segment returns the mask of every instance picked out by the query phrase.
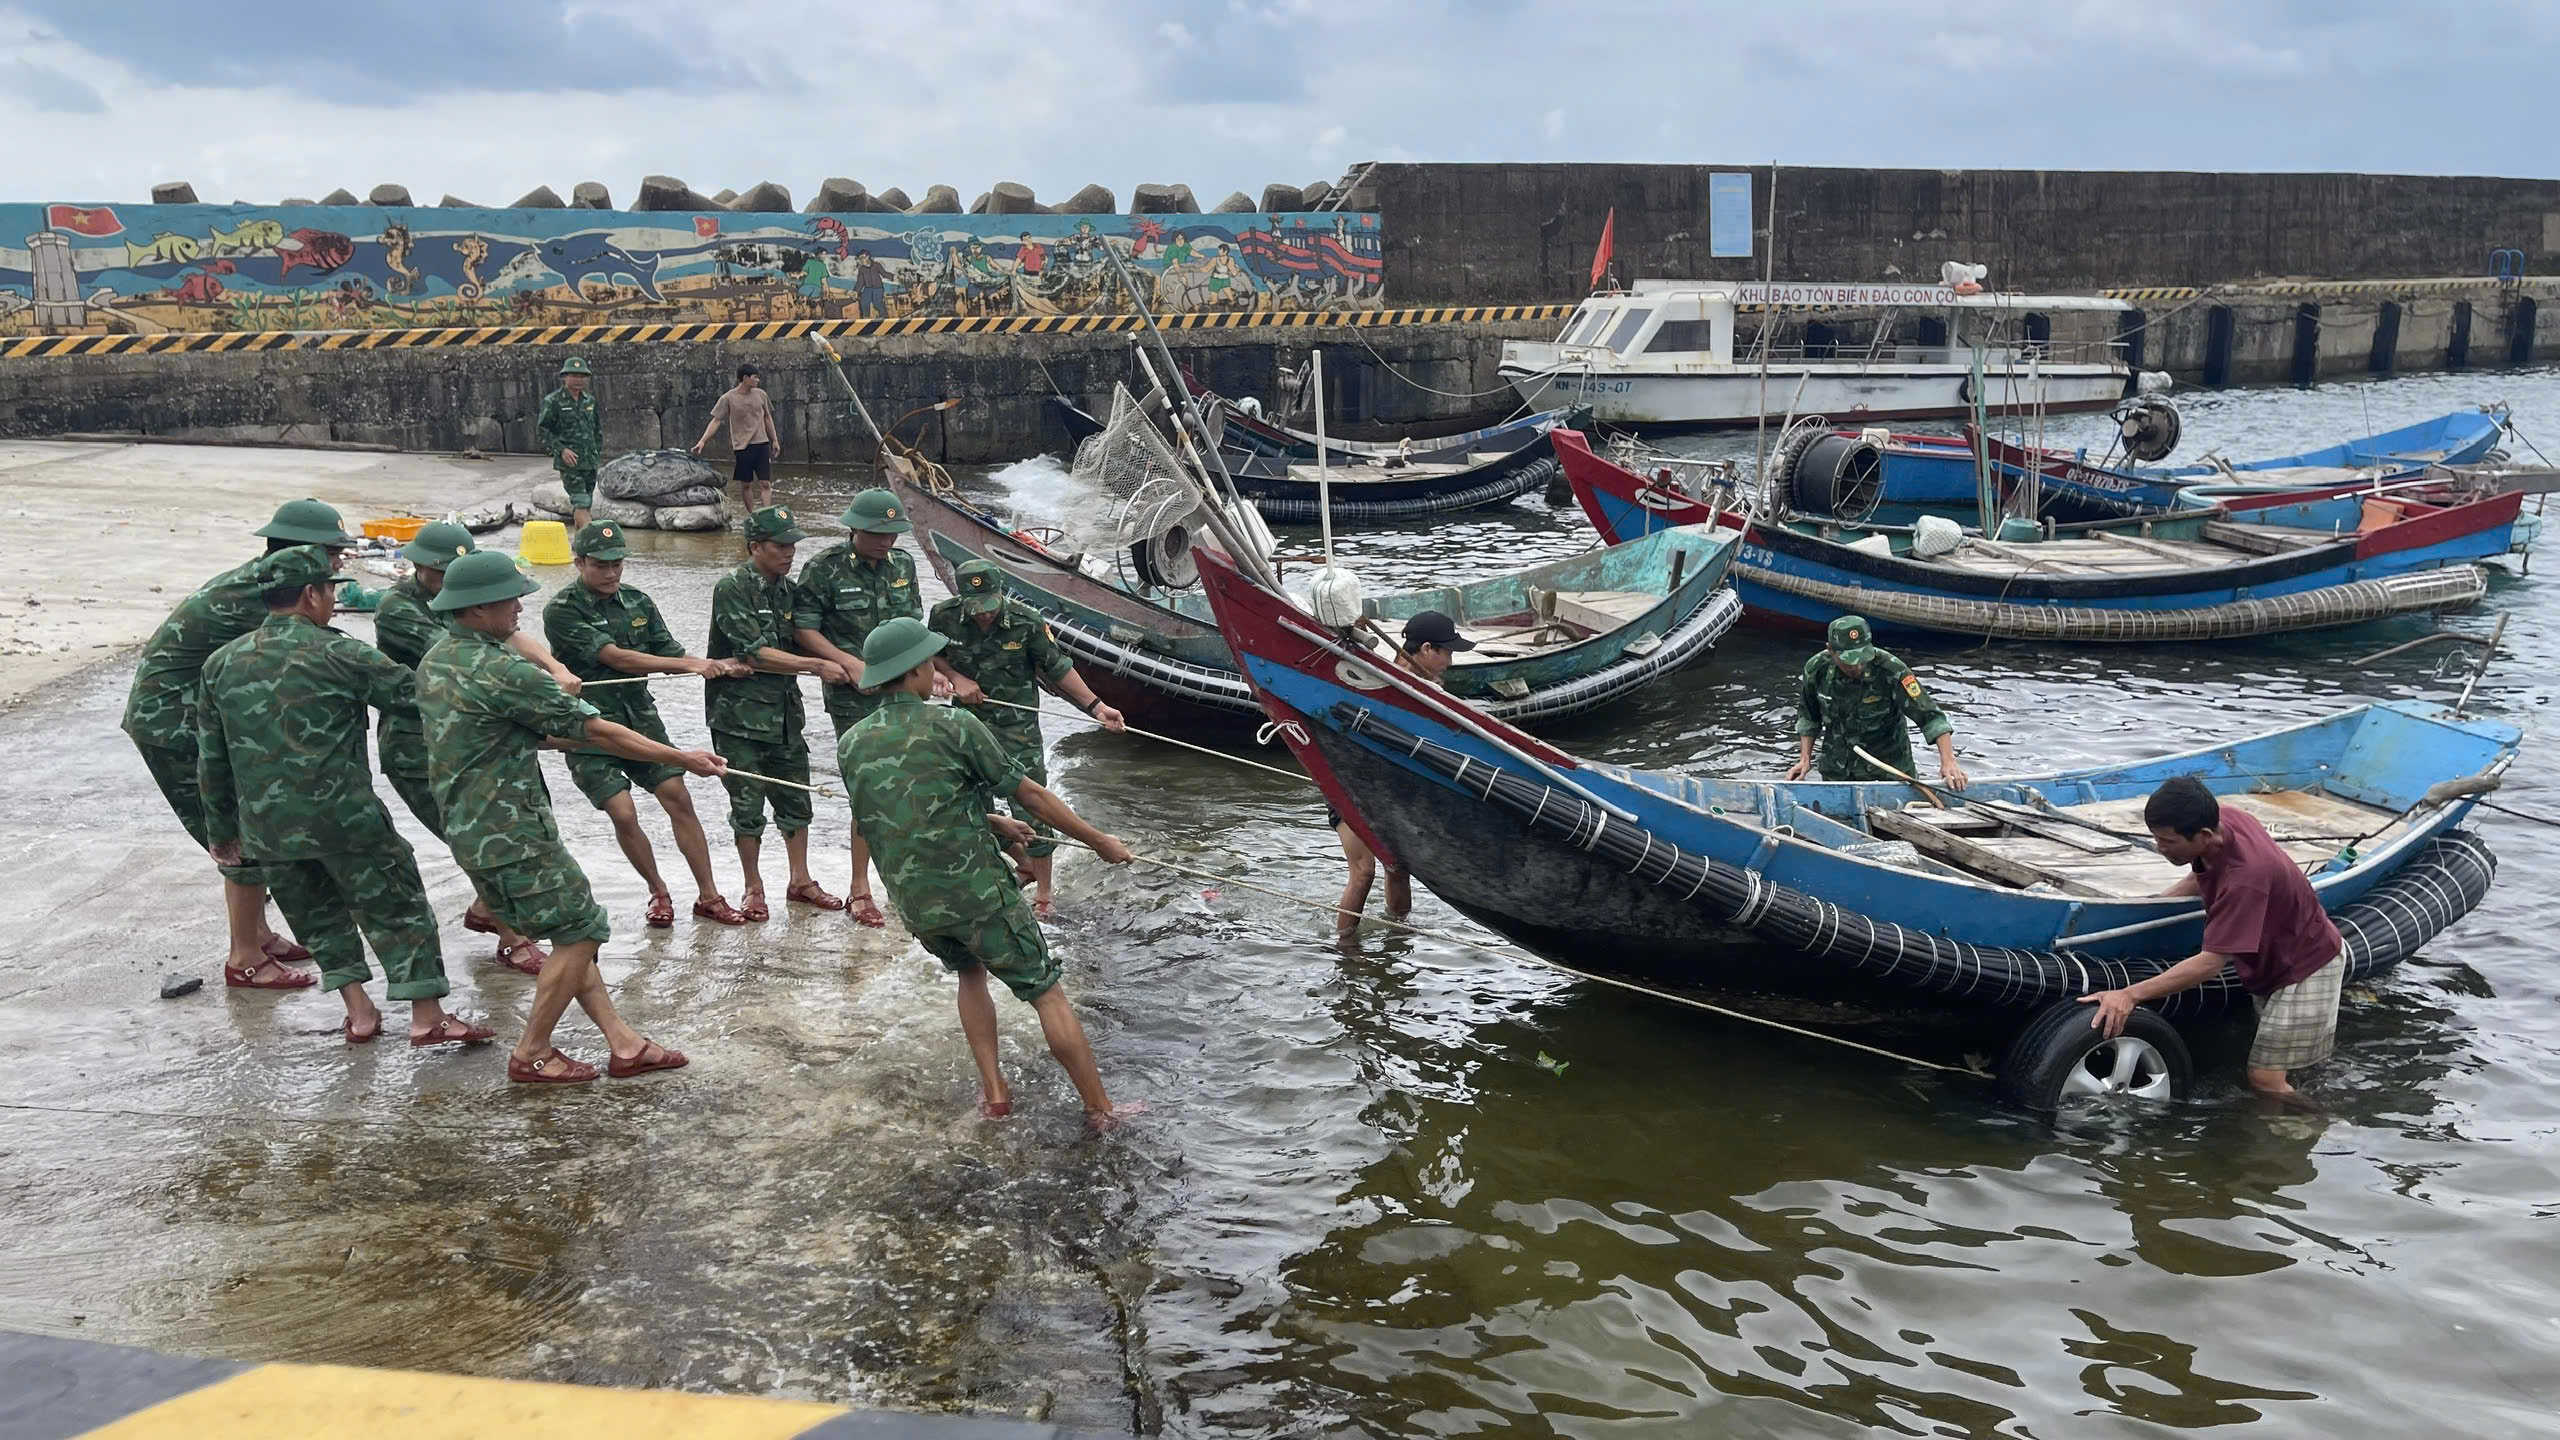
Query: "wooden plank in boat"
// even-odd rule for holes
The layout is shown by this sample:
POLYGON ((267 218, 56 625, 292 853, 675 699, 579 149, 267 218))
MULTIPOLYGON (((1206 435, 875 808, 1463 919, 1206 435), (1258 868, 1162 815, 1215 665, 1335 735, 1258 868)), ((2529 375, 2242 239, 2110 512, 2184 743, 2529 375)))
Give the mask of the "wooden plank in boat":
MULTIPOLYGON (((1874 807, 1866 812, 1871 832, 1911 842, 1922 853, 1988 879, 2021 888, 2044 882, 2067 893, 2101 897, 2113 894, 2061 873, 2054 873, 2015 853, 2015 843, 1998 840, 1979 841, 1951 834, 1905 812, 1874 807)), ((2034 841, 2041 846, 2053 842, 2034 841)))
POLYGON ((1658 603, 1661 597, 1640 592, 1587 590, 1557 592, 1556 613, 1558 619, 1595 632, 1614 630, 1641 617, 1658 603))
MULTIPOLYGON (((2366 835, 2396 820, 2395 812, 2314 790, 2289 790, 2285 791, 2220 795, 2220 804, 2236 807, 2258 819, 2277 842, 2323 843, 2322 837, 2366 835)), ((2132 835, 2147 832, 2142 816, 2146 800, 2140 797, 2060 807, 2070 814, 2132 835)))
POLYGON ((2261 555, 2278 555, 2329 543, 2342 537, 2323 532, 2271 526, 2234 524, 2227 522, 2206 522, 2201 533, 2208 539, 2223 545, 2261 555))
POLYGON ((2092 854, 2121 854, 2131 848, 2130 842, 2105 835, 2067 821, 2038 815, 2023 806, 2004 806, 1996 811, 1968 805, 1946 810, 1906 807, 1904 815, 1949 833, 1969 835, 1994 835, 2005 826, 2092 854))
POLYGON ((2111 532, 2103 532, 2106 539, 2113 544, 2138 550, 2159 560, 2165 560, 2181 568, 2192 568, 2200 563, 2197 555, 2166 542, 2144 537, 2111 532))

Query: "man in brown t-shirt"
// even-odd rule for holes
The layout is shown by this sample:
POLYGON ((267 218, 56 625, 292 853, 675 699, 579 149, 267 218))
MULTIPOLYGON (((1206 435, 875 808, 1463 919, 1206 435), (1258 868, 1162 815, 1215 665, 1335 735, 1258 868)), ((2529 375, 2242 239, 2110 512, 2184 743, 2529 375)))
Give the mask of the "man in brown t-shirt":
POLYGON ((2164 782, 2146 804, 2145 819, 2162 857, 2191 871, 2164 895, 2200 895, 2207 911, 2202 951, 2135 985, 2080 997, 2098 1007, 2091 1024, 2111 1037, 2120 1032, 2133 1005, 2204 984, 2229 966, 2256 1004, 2259 1025, 2246 1062, 2249 1085, 2265 1094, 2292 1095, 2286 1072, 2327 1059, 2332 1051, 2344 973, 2342 940, 2300 866, 2274 842, 2258 820, 2235 807, 2223 807, 2199 777, 2184 774, 2164 782))
POLYGON ((771 504, 772 455, 778 441, 769 396, 762 390, 759 369, 750 362, 737 367, 737 383, 717 400, 703 433, 690 449, 697 456, 724 425, 733 454, 733 479, 741 488, 741 497, 750 513, 771 504))

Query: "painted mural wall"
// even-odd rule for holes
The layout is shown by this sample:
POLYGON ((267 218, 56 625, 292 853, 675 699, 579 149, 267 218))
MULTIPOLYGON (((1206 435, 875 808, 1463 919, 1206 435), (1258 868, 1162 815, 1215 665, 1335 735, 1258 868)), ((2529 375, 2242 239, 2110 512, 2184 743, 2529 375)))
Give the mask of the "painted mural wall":
POLYGON ((1157 312, 1353 309, 1382 304, 1382 236, 1374 213, 1158 215, 910 215, 352 207, 89 205, 0 205, 0 335, 371 329, 416 327, 1127 313, 1105 246, 1121 252, 1157 312))

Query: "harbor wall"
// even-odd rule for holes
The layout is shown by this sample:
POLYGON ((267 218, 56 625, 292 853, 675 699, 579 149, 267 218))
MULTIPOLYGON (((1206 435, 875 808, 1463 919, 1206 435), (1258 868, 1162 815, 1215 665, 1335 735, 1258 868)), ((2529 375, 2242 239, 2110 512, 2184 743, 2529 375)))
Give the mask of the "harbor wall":
MULTIPOLYGON (((221 442, 372 445, 427 451, 540 452, 533 422, 562 360, 575 353, 592 365, 610 451, 691 445, 740 361, 756 362, 774 401, 784 463, 868 461, 872 446, 821 358, 806 340, 731 340, 690 343, 350 349, 124 352, 0 362, 0 435, 134 435, 221 442)), ((843 344, 849 371, 881 423, 952 396, 962 405, 921 418, 926 450, 952 462, 998 462, 1071 448, 1052 389, 1105 414, 1114 382, 1132 381, 1131 337, 1125 333, 914 334, 843 344)), ((1330 411, 1345 434, 1392 432, 1513 404, 1495 371, 1501 339, 1544 337, 1554 320, 1402 326, 1355 332, 1309 328, 1168 332, 1173 352, 1201 384, 1227 395, 1271 396, 1316 344, 1325 346, 1330 411)))
MULTIPOLYGON (((2122 287, 2489 274, 2503 263, 2533 274, 2560 271, 2560 180, 2388 175, 1824 168, 1777 167, 1776 279, 1818 281, 1936 280, 1943 261, 1986 264, 1997 289, 2077 292, 2122 287)), ((1767 165, 1381 164, 1367 168, 1345 203, 1378 211, 1387 236, 1385 286, 1403 304, 1492 304, 1564 299, 1583 294, 1602 229, 1614 213, 1614 252, 1620 277, 1759 279, 1764 256, 1715 256, 1713 177, 1749 175, 1752 223, 1769 228, 1771 172, 1767 165)))

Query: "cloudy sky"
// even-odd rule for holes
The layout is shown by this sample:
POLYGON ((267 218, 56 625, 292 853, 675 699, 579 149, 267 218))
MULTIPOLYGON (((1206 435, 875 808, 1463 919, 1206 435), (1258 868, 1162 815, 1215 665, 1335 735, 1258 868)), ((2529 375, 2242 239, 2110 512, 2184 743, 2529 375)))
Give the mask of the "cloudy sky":
POLYGON ((535 186, 601 178, 624 203, 644 172, 674 173, 705 193, 773 178, 802 200, 829 174, 907 191, 947 182, 966 199, 1007 178, 1056 201, 1086 182, 1186 181, 1209 206, 1230 190, 1335 177, 1360 160, 1762 162, 1880 166, 2340 170, 2557 176, 2548 60, 2560 51, 2560 0, 1781 0, 1571 0, 439 0, 424 4, 177 0, 0 0, 0 123, 10 137, 7 200, 133 200, 159 179, 187 178, 207 201, 276 199, 397 180, 427 204, 446 193, 500 205, 535 186))

